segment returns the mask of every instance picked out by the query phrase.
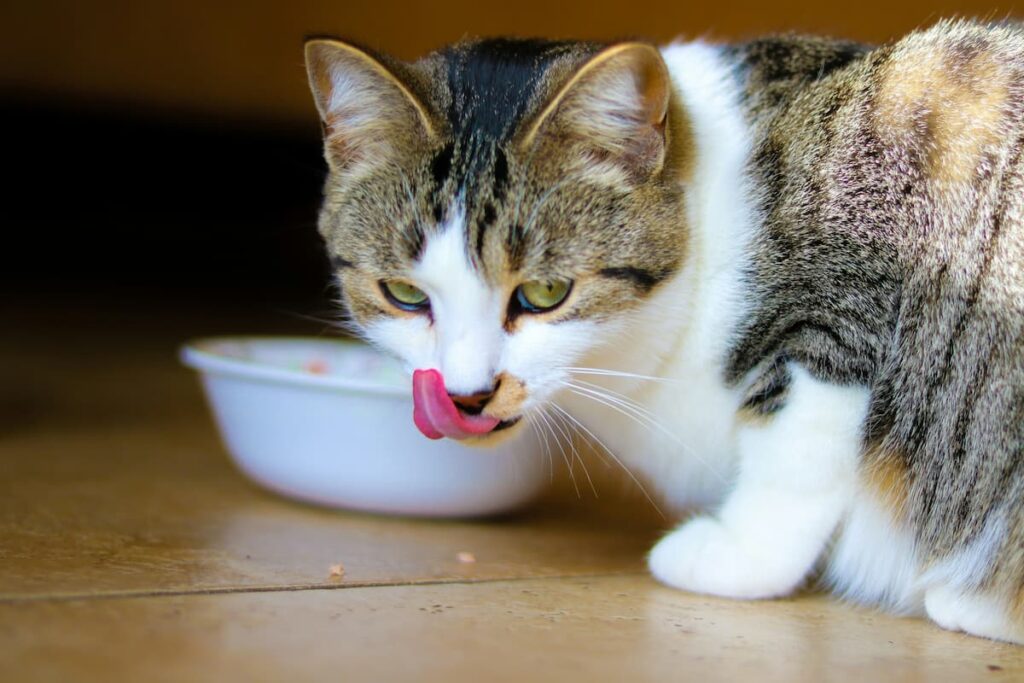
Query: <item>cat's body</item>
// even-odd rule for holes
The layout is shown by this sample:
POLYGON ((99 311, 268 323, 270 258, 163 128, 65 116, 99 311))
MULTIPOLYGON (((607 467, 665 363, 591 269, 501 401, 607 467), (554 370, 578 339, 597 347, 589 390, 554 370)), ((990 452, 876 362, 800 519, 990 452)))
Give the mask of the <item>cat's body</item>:
POLYGON ((320 222, 350 309, 365 335, 418 368, 437 368, 464 413, 478 410, 512 433, 544 409, 574 420, 680 507, 705 506, 710 514, 689 520, 655 546, 650 562, 657 578, 682 588, 743 598, 788 594, 817 569, 844 596, 906 612, 924 611, 945 627, 1008 640, 1024 640, 1024 288, 1024 32, 1017 28, 945 23, 881 49, 801 37, 768 39, 732 47, 680 43, 658 53, 646 46, 497 41, 459 45, 411 65, 389 64, 340 43, 316 42, 308 52, 311 80, 327 130, 327 158, 333 170, 320 222), (528 299, 537 282, 569 284, 539 306, 528 299), (395 301, 391 286, 399 281, 424 297, 395 301))

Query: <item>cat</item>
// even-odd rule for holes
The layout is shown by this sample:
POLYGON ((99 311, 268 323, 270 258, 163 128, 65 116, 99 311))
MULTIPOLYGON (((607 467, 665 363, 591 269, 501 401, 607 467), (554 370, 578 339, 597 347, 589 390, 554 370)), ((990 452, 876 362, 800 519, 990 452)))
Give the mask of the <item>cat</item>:
POLYGON ((740 598, 784 597, 816 577, 840 596, 905 614, 925 614, 942 627, 1000 640, 1024 641, 1024 27, 948 20, 880 48, 816 37, 780 36, 731 45, 684 41, 661 49, 643 42, 602 43, 516 39, 466 40, 407 64, 336 39, 311 39, 305 47, 309 80, 324 131, 328 174, 319 224, 348 313, 361 334, 414 369, 415 420, 426 436, 486 445, 521 432, 547 411, 599 442, 654 485, 673 507, 705 509, 657 542, 647 560, 657 580, 688 591, 740 598))

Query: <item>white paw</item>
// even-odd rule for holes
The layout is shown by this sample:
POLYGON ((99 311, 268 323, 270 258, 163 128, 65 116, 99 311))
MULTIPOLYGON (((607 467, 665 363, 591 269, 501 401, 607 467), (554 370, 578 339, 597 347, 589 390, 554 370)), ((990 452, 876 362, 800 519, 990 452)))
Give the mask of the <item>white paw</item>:
POLYGON ((932 586, 925 593, 925 608, 929 617, 942 628, 953 631, 962 631, 977 636, 1018 643, 1024 643, 1024 630, 1006 616, 1006 606, 999 601, 984 596, 964 594, 946 586, 932 586))
POLYGON ((698 517, 666 536, 656 544, 649 556, 648 565, 655 578, 671 586, 694 592, 749 599, 774 597, 790 593, 803 579, 807 567, 795 566, 785 558, 785 549, 775 544, 766 544, 764 538, 751 542, 722 525, 718 520, 710 517, 698 517))

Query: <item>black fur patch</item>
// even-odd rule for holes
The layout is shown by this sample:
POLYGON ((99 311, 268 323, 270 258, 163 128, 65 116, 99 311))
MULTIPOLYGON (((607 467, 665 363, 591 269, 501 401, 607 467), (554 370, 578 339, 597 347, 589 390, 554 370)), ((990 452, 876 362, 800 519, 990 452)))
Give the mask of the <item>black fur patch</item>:
POLYGON ((792 377, 787 366, 787 359, 784 355, 780 355, 765 372, 758 377, 748 390, 739 409, 760 416, 768 416, 774 414, 784 407, 792 377))
POLYGON ((493 195, 496 201, 502 201, 507 190, 509 179, 509 171, 507 158, 505 152, 499 147, 495 147, 494 176, 494 182, 493 195))
POLYGON ((509 269, 514 272, 522 268, 526 252, 526 246, 525 233, 522 225, 518 223, 514 223, 510 225, 506 240, 506 251, 509 263, 509 269))
POLYGON ((463 151, 482 151, 477 145, 506 141, 522 118, 533 94, 545 71, 544 67, 553 59, 576 44, 533 39, 496 38, 458 47, 446 53, 448 82, 451 95, 451 104, 447 113, 450 126, 456 138, 462 143, 463 151))
POLYGON ((412 260, 417 261, 422 257, 426 241, 423 226, 417 221, 404 233, 406 241, 408 255, 412 260))
POLYGON ((432 209, 432 214, 435 224, 439 224, 442 223, 445 216, 446 210, 443 201, 440 197, 435 197, 432 209))
POLYGON ((442 186, 450 174, 451 170, 454 152, 454 147, 451 143, 442 148, 431 162, 431 172, 437 187, 442 186))
MULTIPOLYGON (((552 61, 572 51, 579 52, 581 43, 527 39, 497 38, 453 46, 444 52, 447 81, 450 97, 446 115, 454 141, 450 173, 456 188, 464 190, 468 214, 474 213, 474 203, 488 199, 498 205, 505 199, 511 179, 509 161, 503 148, 521 124, 552 61)), ((485 219, 477 224, 475 233, 468 234, 470 250, 481 263, 486 230, 493 222, 485 208, 485 219)))
POLYGON ((798 78, 802 80, 820 79, 860 58, 869 51, 869 47, 857 43, 827 40, 797 36, 778 36, 751 41, 742 47, 746 67, 756 70, 763 79, 768 82, 798 78))
POLYGON ((476 244, 475 248, 478 259, 482 261, 483 257, 484 240, 487 228, 491 226, 496 219, 497 215, 495 207, 493 203, 489 201, 484 204, 483 213, 477 226, 476 237, 476 244))
POLYGON ((647 270, 630 266, 604 268, 598 271, 598 275, 609 278, 623 280, 633 284, 645 292, 648 292, 665 279, 665 274, 659 273, 653 273, 647 270))
POLYGON ((496 220, 496 210, 493 203, 487 202, 484 207, 484 213, 481 220, 482 224, 489 226, 496 220))

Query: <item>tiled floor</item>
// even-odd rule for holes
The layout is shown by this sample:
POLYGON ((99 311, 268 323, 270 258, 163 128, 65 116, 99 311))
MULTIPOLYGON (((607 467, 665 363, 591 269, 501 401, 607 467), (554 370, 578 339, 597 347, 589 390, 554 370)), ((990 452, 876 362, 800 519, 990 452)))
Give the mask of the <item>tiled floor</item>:
POLYGON ((606 472, 599 484, 601 499, 577 498, 563 480, 530 511, 498 520, 463 522, 410 520, 331 511, 286 501, 253 487, 232 468, 219 444, 193 377, 175 363, 176 344, 194 333, 265 330, 251 322, 149 313, 143 318, 94 311, 43 318, 23 312, 6 316, 19 334, 0 337, 0 681, 217 680, 742 680, 1022 680, 1024 649, 940 631, 923 621, 888 617, 815 596, 765 603, 742 603, 688 595, 660 587, 643 573, 642 555, 666 524, 641 497, 606 472), (330 578, 329 567, 342 562, 345 578, 330 578), (473 552, 476 563, 458 563, 460 551, 473 552))

